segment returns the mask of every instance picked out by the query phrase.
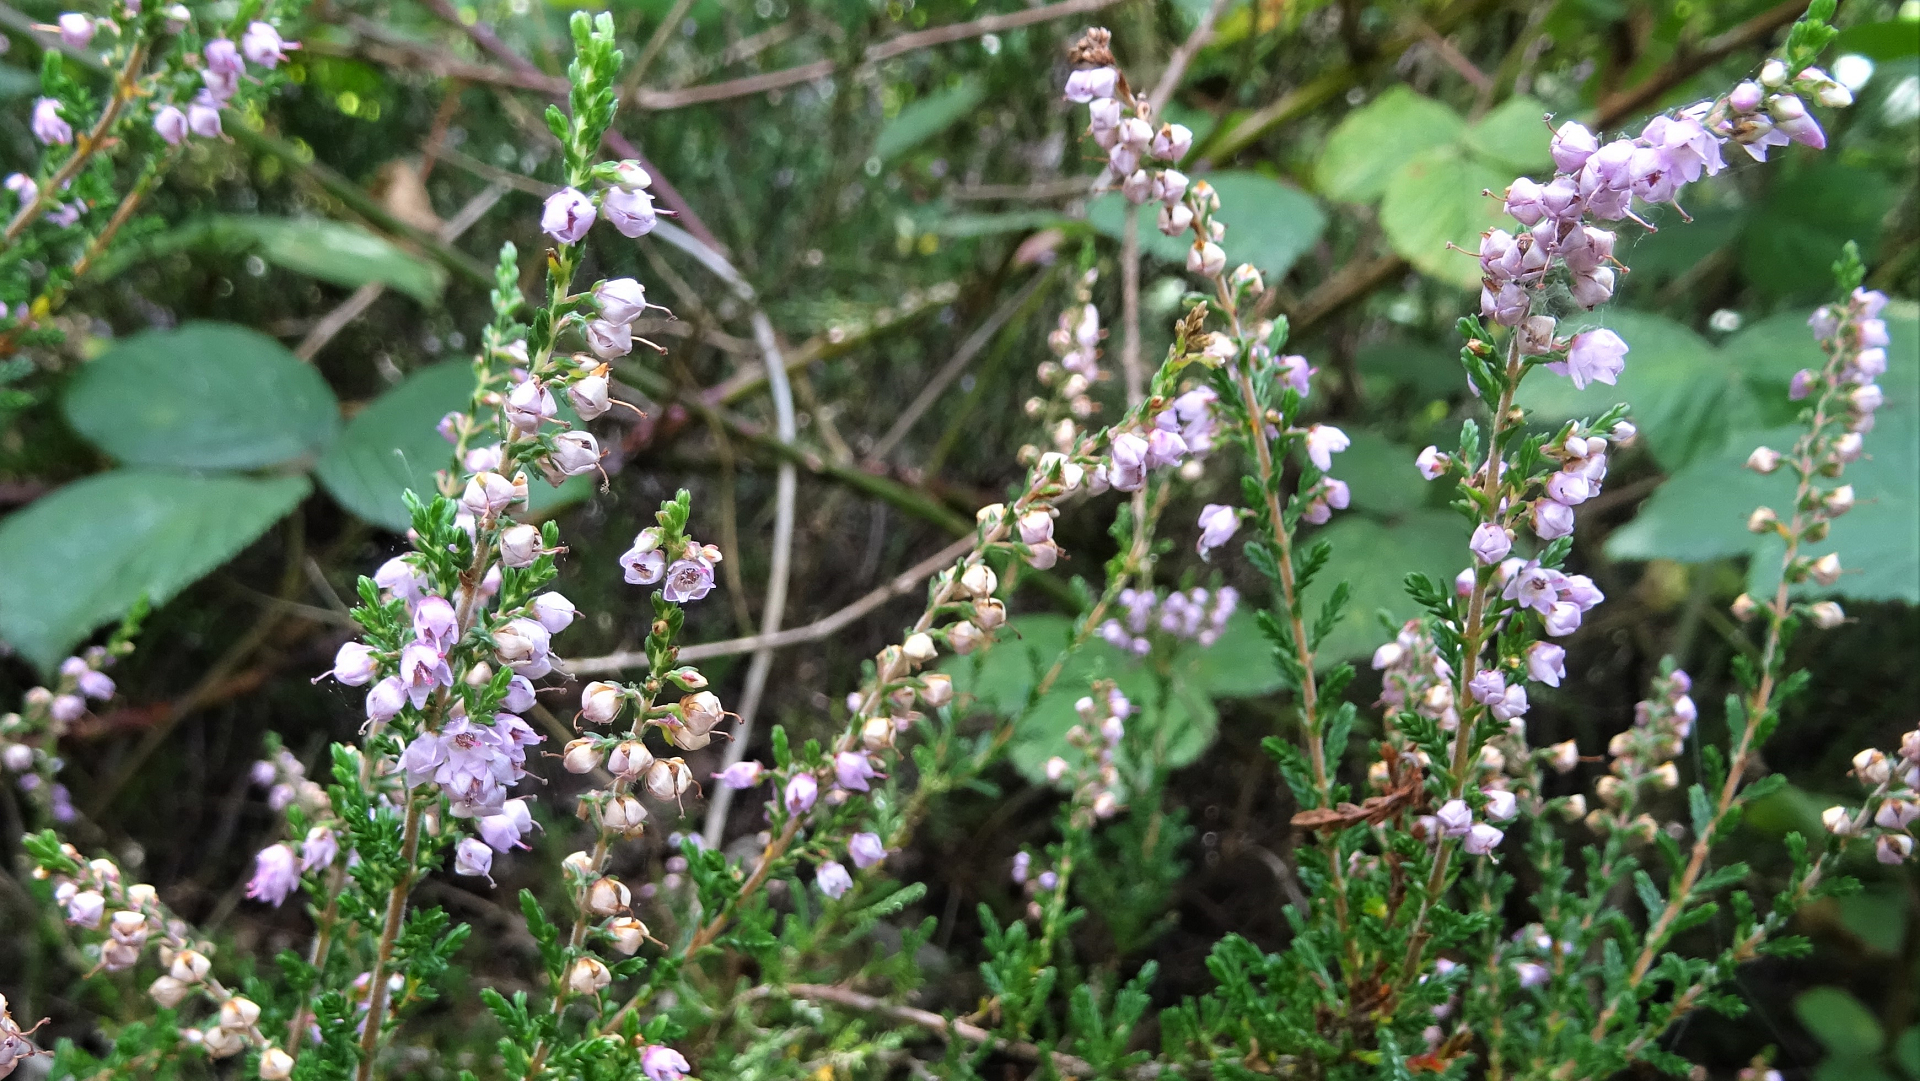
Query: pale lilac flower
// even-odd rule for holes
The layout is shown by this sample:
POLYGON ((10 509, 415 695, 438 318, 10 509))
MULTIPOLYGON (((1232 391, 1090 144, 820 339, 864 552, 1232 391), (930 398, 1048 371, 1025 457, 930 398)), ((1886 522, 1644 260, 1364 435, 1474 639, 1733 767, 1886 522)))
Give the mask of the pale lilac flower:
POLYGON ((429 644, 437 650, 444 651, 450 648, 458 636, 459 631, 457 615, 452 605, 445 599, 437 596, 425 597, 414 609, 412 626, 419 641, 429 644))
POLYGON ((339 850, 338 840, 333 831, 323 826, 314 826, 309 830, 301 848, 301 869, 303 873, 331 866, 337 857, 339 850))
POLYGON ((647 1081, 682 1081, 691 1070, 690 1064, 678 1051, 664 1045, 656 1044, 645 1048, 641 1056, 641 1069, 647 1081))
POLYGON ((543 423, 553 420, 557 412, 557 403, 550 390, 543 381, 529 377, 516 384, 509 393, 504 404, 504 411, 509 424, 517 430, 529 434, 537 434, 543 423))
POLYGON ((1479 703, 1488 704, 1501 698, 1506 689, 1506 682, 1502 672, 1492 669, 1484 669, 1475 674, 1468 684, 1469 691, 1479 703))
POLYGON ((250 24, 241 39, 240 48, 245 57, 256 65, 272 70, 282 61, 286 59, 285 49, 298 47, 297 43, 285 42, 273 26, 265 22, 255 21, 250 24))
POLYGON ((837 780, 842 788, 859 791, 870 791, 868 779, 880 776, 873 769, 870 760, 864 752, 849 751, 836 754, 834 763, 837 780))
POLYGON ((299 863, 292 849, 284 844, 275 844, 259 852, 256 858, 256 869, 246 889, 246 896, 252 899, 266 901, 277 907, 299 886, 300 876, 299 863))
POLYGON ((1515 326, 1524 320, 1529 312, 1532 298, 1528 290, 1516 282, 1508 281, 1493 289, 1483 288, 1481 292, 1481 309, 1484 316, 1503 326, 1515 326))
POLYGON ((1564 124, 1557 130, 1550 143, 1550 151, 1557 168, 1561 173, 1577 173, 1600 145, 1591 131, 1577 123, 1569 122, 1564 124))
POLYGON ((1446 802, 1436 811, 1434 816, 1444 837, 1458 837, 1466 835, 1473 824, 1472 812, 1464 800, 1455 798, 1446 802))
MULTIPOLYGON (((529 604, 533 617, 551 634, 557 634, 566 629, 576 617, 577 610, 570 600, 555 591, 536 595, 529 604)), ((524 710, 513 710, 518 713, 524 710)))
POLYGON ((1305 439, 1307 455, 1314 466, 1323 472, 1331 471, 1331 454, 1345 451, 1350 445, 1350 438, 1340 429, 1327 425, 1314 424, 1308 428, 1305 439))
POLYGON ((1569 535, 1574 531, 1575 519, 1573 509, 1564 503, 1550 499, 1542 499, 1534 503, 1531 515, 1531 526, 1541 540, 1552 540, 1569 535))
POLYGON ((590 321, 585 331, 585 336, 590 349, 601 359, 610 360, 629 354, 632 350, 631 328, 628 324, 603 319, 590 321))
POLYGON ((675 560, 667 569, 661 594, 668 602, 681 603, 703 599, 714 587, 713 565, 703 556, 675 560))
POLYGON ((72 142, 73 130, 70 124, 60 116, 62 105, 57 99, 41 96, 35 103, 31 124, 32 133, 41 143, 49 145, 65 145, 72 142))
POLYGON ((844 866, 835 861, 826 861, 816 869, 816 884, 823 893, 830 898, 837 899, 845 894, 853 885, 851 876, 844 866))
POLYGON ((99 927, 105 911, 105 900, 102 894, 93 890, 86 890, 75 893, 66 903, 68 923, 91 929, 99 927))
POLYGON ((32 179, 21 173, 15 172, 7 176, 4 182, 5 188, 14 193, 19 202, 23 205, 29 203, 37 197, 38 186, 32 179))
POLYGON ((395 716, 406 703, 408 697, 406 687, 398 677, 390 676, 377 683, 367 695, 365 709, 369 720, 379 722, 388 720, 395 716))
POLYGON ((541 229, 558 243, 577 243, 586 235, 596 217, 596 209, 589 198, 573 188, 565 188, 549 197, 544 204, 541 222, 541 229))
POLYGON ((1773 96, 1768 102, 1768 111, 1777 130, 1792 140, 1816 150, 1825 149, 1826 140, 1823 130, 1798 97, 1790 94, 1773 96))
POLYGON ((1466 833, 1462 847, 1469 853, 1475 855, 1488 855, 1504 840, 1504 831, 1485 823, 1476 823, 1466 833))
POLYGON ((1487 522, 1479 525, 1475 530, 1470 540, 1470 550, 1482 564, 1496 564, 1505 559, 1511 548, 1511 542, 1505 530, 1495 523, 1487 522))
POLYGON ((91 43, 97 28, 95 21, 83 13, 69 12, 60 15, 57 21, 60 36, 65 44, 76 50, 83 50, 91 43))
POLYGON ((100 701, 105 701, 113 697, 115 690, 115 682, 104 673, 88 667, 76 677, 76 689, 85 697, 100 701))
POLYGON ((1566 676, 1564 664, 1566 653, 1563 647, 1545 642, 1534 642, 1526 651, 1526 661, 1529 677, 1534 680, 1557 688, 1566 676))
POLYGON ((1121 491, 1131 492, 1140 489, 1144 484, 1147 467, 1148 440, 1132 432, 1123 432, 1112 438, 1110 451, 1112 464, 1109 476, 1112 487, 1121 491))
POLYGON ((206 70, 220 74, 237 76, 244 73, 244 61, 235 43, 225 38, 218 38, 208 43, 205 47, 206 70))
POLYGON ((1763 102, 1765 90, 1757 83, 1748 79, 1737 85, 1728 95, 1728 104, 1735 112, 1750 113, 1758 110, 1763 102))
POLYGON ((1078 104, 1088 104, 1098 99, 1112 99, 1116 91, 1118 74, 1111 65, 1096 68, 1077 70, 1070 74, 1065 85, 1065 100, 1078 104))
POLYGON ((1518 603, 1520 607, 1532 609, 1544 615, 1548 614, 1553 604, 1558 600, 1564 577, 1557 572, 1540 566, 1537 562, 1529 562, 1509 578, 1503 592, 1504 598, 1518 603))
POLYGON ((1524 688, 1516 684, 1505 688, 1504 692, 1499 697, 1488 702, 1489 711, 1497 719, 1503 721, 1511 721, 1524 715, 1529 710, 1529 703, 1524 688))
POLYGON ((590 473, 598 469, 602 454, 594 437, 588 432, 575 430, 561 433, 554 438, 554 449, 549 461, 559 474, 566 476, 576 476, 590 473))
POLYGON ((411 605, 419 601, 424 595, 429 583, 425 575, 419 572, 405 556, 395 556, 376 570, 373 579, 376 585, 411 605))
POLYGON ((1508 821, 1518 814, 1517 799, 1513 792, 1503 789, 1486 789, 1482 792, 1487 798, 1485 813, 1488 818, 1494 821, 1508 821))
POLYGON ((818 782, 811 773, 801 772, 791 777, 785 787, 783 798, 784 805, 790 814, 804 814, 813 806, 818 794, 818 782))
POLYGON ((1284 383, 1304 399, 1309 396, 1311 385, 1311 376, 1318 370, 1311 367, 1306 357, 1299 355, 1283 355, 1277 359, 1278 374, 1284 383))
POLYGON ((516 847, 527 848, 522 838, 533 829, 535 825, 525 799, 516 798, 504 802, 499 813, 478 818, 476 824, 480 837, 493 850, 504 853, 516 847))
POLYGON ((86 713, 85 701, 78 695, 67 694, 54 697, 49 706, 49 711, 54 720, 64 723, 75 721, 86 713))
POLYGON ((428 697, 435 688, 452 686, 452 673, 444 655, 430 643, 417 641, 404 646, 400 656, 398 678, 415 708, 424 708, 428 697))
POLYGON ((1429 445, 1416 458, 1416 467, 1424 479, 1431 481, 1445 474, 1450 466, 1450 460, 1448 456, 1439 452, 1437 446, 1429 445))
POLYGON ((630 584, 651 585, 660 581, 664 576, 666 568, 665 554, 657 549, 644 551, 630 549, 618 559, 624 570, 625 581, 630 584))
POLYGON ((615 323, 630 324, 643 315, 647 307, 644 287, 630 276, 600 282, 592 292, 602 318, 615 323))
POLYGON ((1583 612, 1588 611, 1604 601, 1604 596, 1589 576, 1575 574, 1558 577, 1557 582, 1561 598, 1575 604, 1583 612))
POLYGON ((1592 381, 1613 385, 1624 368, 1624 358, 1629 350, 1625 342, 1611 330, 1602 328, 1584 332, 1574 337, 1566 362, 1551 363, 1546 366, 1557 373, 1570 376, 1576 389, 1583 389, 1592 381))
POLYGON ((458 843, 455 850, 454 873, 465 876, 486 877, 491 883, 490 872, 494 852, 485 842, 473 837, 464 837, 458 843))
POLYGON ((848 854, 858 869, 867 869, 884 861, 888 853, 881 838, 873 832, 861 832, 854 835, 849 839, 848 854))
POLYGON ((536 620, 527 618, 516 618, 494 633, 494 644, 500 659, 508 664, 517 666, 523 663, 538 663, 549 654, 551 635, 544 625, 536 620))
POLYGON ((1012 861, 1011 872, 1011 878, 1015 884, 1024 884, 1027 879, 1031 864, 1031 857, 1030 853, 1023 851, 1016 854, 1012 861))
POLYGON ((1194 137, 1193 133, 1186 125, 1163 123, 1148 147, 1148 152, 1155 157, 1171 162, 1177 163, 1186 157, 1192 146, 1194 137))
POLYGON ((190 133, 186 115, 177 106, 167 105, 154 112, 153 129, 169 145, 178 146, 190 133))
POLYGON ((1544 985, 1550 977, 1550 970, 1545 966, 1533 961, 1521 961, 1514 963, 1514 971, 1520 987, 1525 988, 1532 988, 1544 985))
POLYGON ((205 138, 220 138, 223 134, 219 103, 204 92, 190 103, 187 110, 187 119, 188 127, 192 134, 205 138))
POLYGON ((603 195, 601 209, 609 222, 624 236, 637 239, 652 232, 657 227, 658 215, 648 192, 615 187, 608 190, 603 195))
POLYGON ((713 780, 722 787, 737 790, 746 790, 756 787, 760 782, 765 772, 765 767, 760 762, 748 760, 735 763, 724 770, 711 775, 713 780))
POLYGON ((583 420, 593 420, 607 412, 611 406, 608 379, 601 375, 589 375, 567 387, 568 399, 583 420))
POLYGON ((1239 528, 1239 517, 1237 509, 1231 505, 1207 504, 1201 511, 1198 521, 1200 532, 1196 547, 1203 560, 1209 558, 1211 550, 1225 545, 1239 528))
POLYGON ((1187 271, 1209 277, 1217 277, 1225 267, 1226 257, 1224 250, 1216 243, 1209 241, 1196 241, 1189 249, 1187 259, 1187 271))
POLYGON ((1581 611, 1578 606, 1567 602, 1557 602, 1552 605, 1544 615, 1543 622, 1546 632, 1553 637, 1563 637, 1577 630, 1581 622, 1581 611))
POLYGON ((1176 466, 1185 458, 1189 450, 1184 440, 1178 433, 1155 427, 1147 435, 1147 451, 1144 461, 1148 469, 1176 466))
POLYGON ((1513 181, 1506 190, 1504 204, 1506 212, 1524 225, 1533 226, 1549 215, 1542 201, 1543 187, 1528 177, 1520 177, 1513 181))

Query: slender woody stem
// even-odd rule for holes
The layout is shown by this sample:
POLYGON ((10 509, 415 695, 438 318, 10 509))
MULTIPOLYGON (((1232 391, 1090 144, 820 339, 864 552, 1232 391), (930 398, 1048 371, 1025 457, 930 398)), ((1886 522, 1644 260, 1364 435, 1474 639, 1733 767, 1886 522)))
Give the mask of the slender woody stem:
POLYGON ((408 898, 417 874, 417 859, 425 800, 410 797, 403 832, 401 857, 405 868, 389 893, 382 933, 369 979, 368 1014, 360 1042, 360 1059, 356 1073, 356 1081, 371 1081, 375 1074, 375 1056, 382 1030, 387 1001, 387 973, 398 937, 402 929, 408 898))

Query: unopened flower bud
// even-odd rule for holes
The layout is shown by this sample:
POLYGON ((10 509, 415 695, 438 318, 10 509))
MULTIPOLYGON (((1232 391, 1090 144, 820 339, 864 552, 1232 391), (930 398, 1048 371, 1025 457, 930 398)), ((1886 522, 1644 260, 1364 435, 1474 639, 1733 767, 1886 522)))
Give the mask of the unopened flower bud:
POLYGON ((590 723, 607 724, 616 719, 622 710, 626 696, 624 688, 618 684, 606 681, 594 681, 587 684, 581 694, 581 713, 590 723))
POLYGON ((1751 453, 1745 464, 1746 468, 1762 474, 1770 474, 1779 467, 1782 457, 1777 451, 1765 446, 1759 446, 1751 453))
POLYGON ((1760 71, 1759 80, 1762 85, 1770 89, 1778 89, 1786 85, 1790 74, 1787 65, 1777 58, 1766 60, 1760 71))
POLYGON ((1853 771, 1860 780, 1867 785, 1876 787, 1887 782, 1891 775, 1891 766, 1885 754, 1877 749, 1861 750, 1852 760, 1853 771))
POLYGON ((611 916, 627 910, 631 902, 631 891, 615 877, 605 876, 594 881, 588 888, 586 894, 586 907, 591 913, 601 916, 611 916))
POLYGON ((949 647, 955 653, 963 656, 969 654, 984 641, 984 636, 980 630, 971 623, 963 621, 947 629, 946 634, 949 647))
POLYGON ((608 830, 630 837, 640 834, 643 830, 647 813, 639 801, 630 796, 616 796, 604 804, 601 811, 601 821, 608 830))
POLYGON ((184 984, 196 984, 205 978, 210 969, 210 961, 202 954, 194 949, 188 948, 175 953, 168 973, 175 979, 184 984))
POLYGON ((1835 805, 1825 810, 1822 815, 1823 825, 1829 833, 1839 836, 1848 836, 1855 832, 1851 813, 1847 807, 1835 805))
POLYGON ((1737 621, 1746 622, 1758 611, 1759 605, 1752 596, 1746 593, 1741 593, 1730 606, 1730 612, 1737 621))
POLYGON ((952 699, 953 689, 951 677, 945 674, 936 673, 924 677, 923 685, 920 692, 920 697, 929 707, 938 708, 945 706, 952 699))
POLYGON ((161 1007, 170 1009, 176 1007, 189 996, 192 990, 191 986, 169 975, 161 975, 149 985, 148 994, 161 1007))
POLYGON ((1677 788, 1680 782, 1677 766, 1670 761, 1663 764, 1648 775, 1647 779, 1649 784, 1657 790, 1666 791, 1677 788))
POLYGON ((1779 525, 1778 515, 1770 508, 1763 506, 1756 509, 1751 513, 1747 522, 1747 528, 1751 533, 1762 534, 1774 531, 1779 525))
POLYGON ((1842 624, 1846 618, 1842 606, 1833 601, 1822 601, 1809 606, 1808 615, 1815 626, 1821 629, 1831 629, 1842 624))
POLYGON ((998 585, 997 574, 983 562, 970 565, 963 574, 961 580, 961 588, 970 596, 978 598, 989 597, 997 591, 998 585))
POLYGON ((568 987, 574 994, 595 995, 610 985, 612 977, 609 969, 597 959, 589 956, 578 958, 568 972, 568 987))
POLYGON ((257 1021, 260 1015, 260 1006, 243 996, 234 995, 221 1005, 218 1015, 219 1024, 223 1028, 238 1031, 244 1031, 251 1028, 257 1021))
POLYGON ((655 757, 641 740, 625 740, 618 743, 608 757, 607 768, 614 774, 631 780, 650 770, 655 764, 655 757))
POLYGON ((1069 769, 1069 763, 1063 758, 1059 756, 1053 756, 1047 760, 1044 766, 1044 772, 1049 782, 1057 783, 1065 776, 1069 769))
POLYGON ((285 1081, 290 1077, 294 1064, 294 1059, 289 1053, 277 1047, 269 1047, 261 1054, 259 1066, 259 1077, 264 1081, 285 1081))
POLYGON ((1833 586, 1838 580, 1841 573, 1841 564, 1837 553, 1827 553, 1814 561, 1809 568, 1809 573, 1821 586, 1833 586))
POLYGON ((1006 617, 1004 603, 995 598, 986 598, 975 601, 973 623, 983 630, 990 631, 1004 624, 1006 617))
POLYGON ((590 738, 579 738, 569 742, 564 749, 563 758, 563 766, 569 772, 577 774, 585 774, 593 771, 600 763, 600 753, 596 746, 596 741, 590 738))
POLYGON ((1837 518, 1848 512, 1854 506, 1855 496, 1853 486, 1849 484, 1837 487, 1827 494, 1822 502, 1823 509, 1830 518, 1837 518))
POLYGON ((200 1043, 210 1057, 218 1059, 232 1056, 243 1051, 249 1045, 245 1035, 240 1032, 223 1027, 216 1026, 201 1033, 200 1043))
POLYGON ((891 717, 877 716, 868 719, 863 723, 861 732, 862 744, 867 750, 877 752, 893 747, 897 729, 891 717))
POLYGON ((648 930, 643 922, 633 916, 618 916, 608 922, 605 929, 612 938, 614 949, 624 955, 630 956, 636 953, 648 936, 648 930))
POLYGON ((905 657, 917 665, 924 664, 936 658, 938 652, 931 636, 923 632, 916 632, 908 637, 903 644, 902 651, 905 657))

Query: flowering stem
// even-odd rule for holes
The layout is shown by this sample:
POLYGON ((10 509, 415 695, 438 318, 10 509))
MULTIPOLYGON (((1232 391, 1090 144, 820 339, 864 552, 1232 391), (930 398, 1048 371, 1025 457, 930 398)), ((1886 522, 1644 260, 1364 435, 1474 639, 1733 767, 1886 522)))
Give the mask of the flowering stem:
POLYGON ((356 1073, 356 1081, 371 1081, 375 1074, 374 1060, 382 1029, 387 997, 387 972, 403 922, 408 898, 417 873, 417 857, 426 800, 409 797, 403 831, 401 857, 404 865, 400 876, 390 891, 382 931, 369 981, 368 1015, 360 1043, 360 1059, 356 1073))
POLYGON ((114 91, 93 128, 78 137, 73 153, 57 172, 36 190, 34 198, 21 209, 5 230, 4 242, 8 247, 15 243, 28 226, 40 216, 93 155, 105 145, 122 108, 135 94, 135 75, 146 59, 147 43, 143 41, 131 48, 126 62, 114 79, 114 91))

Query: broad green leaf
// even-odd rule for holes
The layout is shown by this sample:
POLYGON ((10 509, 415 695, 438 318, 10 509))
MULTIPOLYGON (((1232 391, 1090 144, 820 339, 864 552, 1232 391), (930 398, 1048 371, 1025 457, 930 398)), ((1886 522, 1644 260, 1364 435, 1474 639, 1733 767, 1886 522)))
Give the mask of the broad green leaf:
POLYGON ((0 521, 0 594, 0 635, 43 670, 50 670, 92 630, 125 614, 142 595, 159 605, 236 554, 297 505, 310 489, 306 477, 249 478, 128 469, 94 476, 66 485, 0 521))
POLYGON ((1803 837, 1817 838, 1823 835, 1822 812, 1836 801, 1810 792, 1788 783, 1747 804, 1743 819, 1745 827, 1776 838, 1798 831, 1803 837))
MULTIPOLYGON (((1464 141, 1471 150, 1499 165, 1521 174, 1549 169, 1553 163, 1550 153, 1551 130, 1544 119, 1549 110, 1543 103, 1530 97, 1521 96, 1512 98, 1489 112, 1467 130, 1464 141)), ((1491 189, 1497 192, 1505 190, 1502 185, 1491 189)))
POLYGON ((1630 347, 1618 385, 1595 383, 1576 391, 1569 379, 1540 369, 1529 374, 1516 399, 1544 425, 1571 418, 1596 416, 1617 402, 1626 402, 1650 452, 1664 469, 1673 470, 1724 445, 1733 429, 1757 426, 1758 415, 1749 392, 1727 359, 1691 330, 1663 317, 1620 309, 1608 309, 1566 321, 1563 334, 1593 325, 1614 330, 1630 347))
POLYGON ((1390 339, 1361 346, 1357 352, 1356 365, 1365 383, 1367 395, 1386 394, 1396 386, 1404 386, 1419 397, 1421 403, 1467 393, 1466 379, 1459 362, 1457 351, 1422 342, 1390 339))
POLYGON ((1824 155, 1813 159, 1798 158, 1770 183, 1764 199, 1754 212, 1741 239, 1741 262, 1750 283, 1767 296, 1819 300, 1833 289, 1831 264, 1846 240, 1858 241, 1864 258, 1871 264, 1885 217, 1897 194, 1880 173, 1846 166, 1824 155))
POLYGON ((1626 560, 1672 559, 1688 563, 1748 555, 1757 549, 1758 540, 1745 528, 1748 517, 1757 506, 1768 505, 1784 511, 1791 503, 1794 487, 1787 469, 1763 476, 1743 467, 1754 446, 1765 445, 1784 451, 1798 434, 1798 429, 1788 427, 1746 434, 1746 438, 1675 472, 1642 504, 1635 518, 1609 535, 1606 546, 1609 557, 1626 560))
POLYGON ((190 222, 125 247, 103 263, 95 275, 104 279, 163 253, 185 250, 233 255, 254 254, 277 266, 349 289, 376 282, 406 293, 424 304, 434 304, 444 287, 447 272, 437 264, 409 252, 358 225, 319 218, 287 218, 221 215, 190 222))
MULTIPOLYGON (((1284 276, 1301 254, 1319 239, 1327 224, 1326 214, 1310 196, 1277 180, 1251 171, 1226 171, 1207 174, 1205 179, 1214 186, 1222 203, 1218 218, 1228 226, 1223 244, 1229 267, 1244 262, 1256 266, 1273 282, 1284 276)), ((1156 225, 1159 203, 1151 202, 1139 209, 1141 250, 1163 261, 1184 267, 1192 235, 1174 239, 1161 234, 1156 225)), ((1118 240, 1123 234, 1126 206, 1119 192, 1110 192, 1089 203, 1088 222, 1105 235, 1118 240)))
POLYGON ((1881 954, 1896 956, 1900 955, 1908 922, 1907 917, 1908 899, 1903 889, 1879 887, 1836 898, 1834 902, 1839 911, 1841 923, 1865 945, 1881 954))
POLYGON ((1908 1027, 1895 1042, 1893 1053, 1894 1059, 1906 1076, 1914 1081, 1920 1081, 1920 1025, 1908 1027))
POLYGON ((1381 224, 1393 249, 1422 272, 1465 289, 1477 288, 1481 278, 1476 253, 1483 231, 1509 224, 1499 199, 1480 194, 1483 190, 1502 191, 1513 177, 1449 144, 1424 150, 1399 168, 1388 183, 1380 212, 1381 224))
POLYGON ((173 330, 149 330, 120 341, 82 369, 68 388, 63 405, 72 428, 124 464, 201 469, 253 469, 317 454, 330 445, 339 427, 338 403, 323 378, 277 342, 251 329, 224 323, 191 322, 173 330))
POLYGON ((976 110, 985 98, 986 90, 983 81, 974 77, 968 77, 951 86, 936 91, 907 105, 891 120, 884 125, 875 142, 872 154, 884 162, 892 160, 938 134, 976 110))
POLYGON ((1450 107, 1397 85, 1372 102, 1348 114, 1330 134, 1316 166, 1316 184, 1327 197, 1364 204, 1382 196, 1395 173, 1421 150, 1454 144, 1466 131, 1466 124, 1450 107))
POLYGON ((1885 1045, 1885 1035, 1875 1015, 1850 993, 1838 987, 1824 986, 1811 988, 1794 997, 1792 1004, 1793 1012, 1807 1030, 1832 1054, 1838 1057, 1852 1058, 1876 1055, 1885 1045))
MULTIPOLYGON (((318 462, 315 472, 323 487, 348 510, 372 523, 402 532, 410 525, 402 493, 409 489, 426 498, 437 491, 435 473, 451 465, 451 448, 434 428, 442 415, 467 405, 474 386, 472 369, 464 363, 448 362, 424 368, 376 399, 351 420, 327 454, 318 462)), ((537 475, 529 480, 530 503, 534 512, 545 512, 587 497, 593 483, 585 477, 573 477, 557 490, 537 475)), ((561 404, 561 419, 578 422, 569 405, 561 404)))
POLYGON ((1328 594, 1340 580, 1348 582, 1353 591, 1345 612, 1321 647, 1317 658, 1323 665, 1368 655, 1385 639, 1374 613, 1385 608, 1398 622, 1419 615, 1418 605, 1404 592, 1403 579, 1407 573, 1420 571, 1438 583, 1448 582, 1469 561, 1465 520, 1449 510, 1420 510, 1388 523, 1357 513, 1338 514, 1330 525, 1304 538, 1308 545, 1324 539, 1332 545, 1332 556, 1305 594, 1308 619, 1317 615, 1328 594))

